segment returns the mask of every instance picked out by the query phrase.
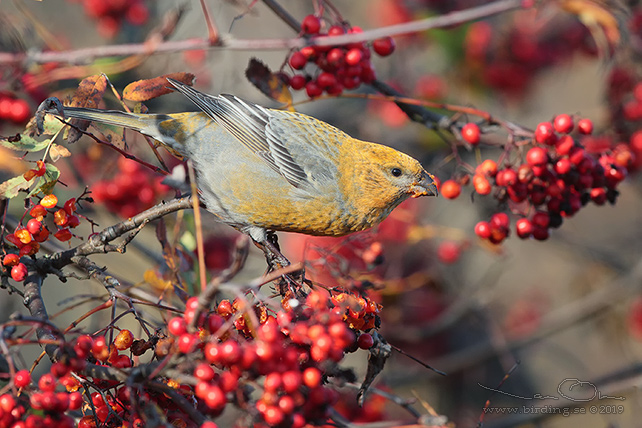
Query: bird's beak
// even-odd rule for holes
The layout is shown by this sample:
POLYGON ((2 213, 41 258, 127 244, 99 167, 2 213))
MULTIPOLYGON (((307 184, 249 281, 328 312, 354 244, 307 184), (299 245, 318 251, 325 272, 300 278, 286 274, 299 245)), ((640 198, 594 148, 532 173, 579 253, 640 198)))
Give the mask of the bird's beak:
POLYGON ((411 194, 411 197, 416 198, 422 196, 438 196, 438 191, 435 182, 434 176, 430 174, 423 170, 420 180, 416 181, 411 185, 409 193, 411 194))

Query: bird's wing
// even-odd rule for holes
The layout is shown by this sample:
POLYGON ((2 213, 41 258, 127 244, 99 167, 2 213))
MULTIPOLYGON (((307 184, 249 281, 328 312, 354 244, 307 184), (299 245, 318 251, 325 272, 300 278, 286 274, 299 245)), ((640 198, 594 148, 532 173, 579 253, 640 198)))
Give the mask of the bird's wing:
POLYGON ((214 96, 206 94, 173 79, 167 79, 172 85, 248 148, 258 155, 272 168, 281 175, 291 184, 296 187, 305 187, 308 183, 308 177, 302 167, 296 162, 288 149, 280 142, 279 137, 270 127, 271 114, 269 110, 230 95, 224 95, 214 96))

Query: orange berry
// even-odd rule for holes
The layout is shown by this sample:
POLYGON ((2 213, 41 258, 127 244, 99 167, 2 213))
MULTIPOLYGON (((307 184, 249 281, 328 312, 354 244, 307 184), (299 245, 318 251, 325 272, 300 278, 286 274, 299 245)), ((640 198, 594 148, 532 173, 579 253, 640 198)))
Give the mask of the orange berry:
POLYGON ((52 208, 56 206, 58 202, 58 200, 56 196, 52 194, 48 195, 47 195, 41 199, 40 204, 41 205, 45 208, 52 208))
POLYGON ((448 180, 442 183, 440 191, 445 198, 450 199, 455 199, 460 195, 461 191, 461 185, 453 180, 448 180))

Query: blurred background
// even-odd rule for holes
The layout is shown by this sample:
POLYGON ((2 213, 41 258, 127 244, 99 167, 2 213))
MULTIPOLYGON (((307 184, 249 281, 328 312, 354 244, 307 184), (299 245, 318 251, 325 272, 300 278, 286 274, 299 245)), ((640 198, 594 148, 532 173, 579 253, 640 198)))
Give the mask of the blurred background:
MULTIPOLYGON (((448 374, 442 377, 396 351, 374 385, 404 398, 420 400, 414 406, 426 414, 425 403, 459 427, 474 427, 483 415, 484 427, 530 426, 561 427, 639 426, 642 415, 639 389, 642 371, 642 201, 639 176, 633 173, 617 188, 621 192, 615 205, 587 206, 543 241, 521 240, 514 234, 497 247, 475 237, 474 224, 505 208, 494 197, 474 195, 471 186, 464 186, 459 199, 426 198, 404 202, 378 229, 340 240, 279 233, 282 250, 292 261, 306 260, 309 277, 327 286, 369 280, 383 306, 380 332, 391 344, 410 355, 448 374), (483 414, 488 399, 491 409, 519 408, 516 414, 483 414)), ((635 83, 636 10, 621 15, 617 4, 602 5, 631 32, 622 45, 604 47, 604 34, 585 26, 563 2, 543 2, 537 9, 507 12, 477 23, 395 37, 396 49, 392 56, 372 58, 378 79, 416 99, 470 106, 531 129, 563 112, 592 119, 597 133, 619 142, 623 134, 612 101, 615 69, 625 69, 635 83)), ((151 53, 126 64, 125 56, 92 58, 102 47, 143 42, 165 22, 175 19, 162 36, 168 41, 207 37, 206 20, 198 2, 148 1, 133 2, 119 14, 100 10, 102 1, 20 1, 0 3, 0 47, 3 53, 88 49, 72 63, 20 64, 0 63, 0 91, 5 98, 26 100, 31 116, 44 97, 69 95, 83 77, 104 72, 119 92, 132 81, 185 70, 196 75, 196 88, 213 94, 231 93, 265 106, 280 107, 250 83, 244 74, 250 58, 258 58, 272 70, 289 72, 287 50, 217 48, 151 53)), ((484 159, 498 159, 506 134, 488 134, 478 149, 458 143, 452 135, 435 132, 409 119, 394 103, 354 98, 332 97, 296 105, 296 109, 335 125, 356 138, 384 143, 413 155, 443 182, 466 172, 450 155, 455 149, 464 161, 474 166, 484 159)), ((57 196, 62 200, 79 194, 87 184, 98 202, 80 211, 104 228, 174 194, 158 184, 161 177, 119 157, 115 152, 84 138, 56 163, 66 188, 57 196)), ((486 2, 355 0, 333 3, 347 22, 367 30, 443 14, 486 2)), ((93 258, 139 295, 154 298, 162 293, 162 254, 152 225, 129 246, 125 255, 113 254, 93 258)), ((216 27, 222 36, 242 40, 293 38, 298 35, 262 2, 206 1, 216 27)), ((66 312, 62 310, 104 290, 100 285, 71 279, 66 285, 49 276, 43 290, 51 314, 62 311, 53 321, 63 327, 97 304, 90 300, 66 312)), ((236 233, 205 214, 207 261, 212 273, 227 267, 236 233)), ((377 399, 360 411, 347 399, 343 411, 360 421, 389 420, 401 423, 410 419, 407 411, 388 401, 377 399)), ((144 104, 154 113, 194 110, 184 98, 172 93, 144 104)), ((31 167, 9 150, 1 149, 2 181, 31 167)), ((253 248, 249 262, 235 281, 241 282, 260 276, 266 267, 263 255, 253 248)), ((300 20, 324 2, 279 1, 289 14, 300 20)), ((131 133, 127 135, 128 150, 151 162, 156 161, 145 141, 131 133)), ((20 299, 14 295, 1 298, 0 317, 25 310, 20 299)), ((185 248, 186 264, 194 263, 192 232, 186 226, 177 237, 185 248)), ((26 118, 0 121, 0 132, 5 136, 20 132, 26 118)), ((367 353, 359 350, 346 360, 364 378, 367 353)), ((89 330, 102 327, 109 318, 105 313, 83 322, 89 330)), ((24 208, 12 200, 7 223, 19 220, 24 208)), ((104 107, 119 108, 108 89, 104 107)), ((309 100, 304 91, 292 91, 295 102, 309 100)), ((41 350, 24 347, 25 362, 41 350)), ((350 93, 376 93, 367 84, 350 93)), ((91 228, 85 223, 78 236, 86 236, 91 228)), ((159 315, 150 312, 149 319, 160 323, 159 315)), ((167 154, 168 166, 178 164, 167 154)))

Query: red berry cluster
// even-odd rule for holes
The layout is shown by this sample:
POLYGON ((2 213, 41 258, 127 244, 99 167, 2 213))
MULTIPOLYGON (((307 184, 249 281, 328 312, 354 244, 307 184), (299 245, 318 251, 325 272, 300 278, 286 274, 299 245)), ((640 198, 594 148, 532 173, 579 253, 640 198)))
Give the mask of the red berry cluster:
POLYGON ((512 28, 495 29, 490 22, 482 21, 470 25, 464 41, 466 68, 473 75, 481 76, 482 83, 511 95, 521 95, 537 74, 550 67, 569 60, 574 52, 585 52, 592 55, 596 54, 595 45, 589 31, 582 23, 570 16, 551 20, 545 30, 540 23, 528 16, 517 14, 512 28))
POLYGON ((85 12, 90 17, 98 21, 97 29, 103 37, 110 38, 115 37, 120 30, 123 20, 133 25, 139 26, 145 24, 149 17, 149 10, 142 0, 82 0, 85 12))
POLYGON ((35 427, 72 428, 76 426, 73 418, 65 413, 79 410, 83 403, 82 393, 78 391, 81 385, 77 379, 71 375, 71 371, 80 371, 85 367, 86 363, 83 357, 79 357, 69 348, 65 363, 57 362, 52 365, 49 371, 41 376, 37 383, 33 384, 30 372, 26 370, 19 370, 12 376, 13 385, 22 394, 18 396, 7 394, 0 396, 0 426, 6 427, 23 428, 35 427))
POLYGON ((113 179, 98 181, 91 187, 93 196, 96 202, 102 202, 111 212, 118 213, 121 217, 128 218, 154 205, 160 196, 167 192, 169 188, 161 183, 162 179, 145 169, 137 162, 121 157, 118 161, 118 172, 113 179))
POLYGON ((368 299, 344 292, 338 292, 331 296, 323 292, 313 291, 307 297, 304 305, 297 300, 284 300, 284 308, 272 317, 260 304, 249 308, 244 300, 222 300, 215 311, 200 315, 197 332, 190 332, 187 327, 193 323, 198 305, 196 297, 188 300, 184 316, 171 319, 168 323, 168 331, 175 341, 175 346, 180 353, 190 355, 190 360, 196 362, 192 373, 198 381, 192 390, 203 412, 211 416, 218 416, 230 402, 245 406, 234 392, 242 385, 262 384, 262 392, 252 404, 257 411, 258 422, 271 426, 283 426, 302 427, 309 423, 324 421, 329 415, 329 407, 337 403, 338 393, 324 384, 324 377, 333 375, 333 364, 342 360, 345 352, 351 352, 359 348, 368 349, 374 344, 373 337, 362 330, 375 327, 379 306, 368 299), (261 324, 256 328, 249 328, 253 317, 261 324))
MULTIPOLYGON (((608 201, 614 203, 617 196, 616 187, 626 176, 631 157, 631 152, 624 148, 613 150, 598 150, 596 157, 591 147, 595 143, 590 135, 594 129, 590 120, 582 119, 577 122, 577 129, 584 137, 575 140, 570 134, 575 127, 573 117, 562 113, 551 122, 540 123, 534 133, 534 145, 526 152, 524 164, 514 167, 506 163, 500 169, 493 160, 486 160, 478 166, 472 180, 476 193, 487 196, 495 188, 495 197, 501 202, 507 202, 512 211, 524 216, 516 222, 516 233, 522 239, 533 237, 539 240, 547 239, 551 228, 560 227, 564 218, 572 216, 590 201, 600 206, 608 201)), ((483 221, 476 225, 475 231, 478 236, 493 243, 501 243, 509 234, 509 219, 506 213, 496 213, 489 222, 483 221)))
POLYGON ((615 147, 616 156, 622 159, 629 156, 627 149, 633 156, 629 159, 628 171, 638 171, 642 166, 642 77, 635 75, 632 70, 615 67, 609 77, 608 93, 609 111, 611 115, 611 121, 618 135, 618 141, 624 141, 615 147))
MULTIPOLYGON (((288 64, 295 70, 303 72, 299 74, 295 74, 289 78, 289 85, 295 90, 305 89, 307 94, 311 98, 318 97, 324 92, 331 95, 338 95, 345 89, 354 89, 363 83, 371 83, 375 78, 375 73, 371 60, 371 49, 380 56, 391 55, 395 48, 394 40, 388 36, 374 41, 370 45, 364 42, 333 46, 308 46, 291 53, 288 64)), ((343 25, 331 25, 326 32, 322 32, 322 22, 320 18, 314 15, 307 15, 301 23, 301 32, 308 37, 327 36, 337 36, 362 32, 360 27, 347 27, 343 25)))
MULTIPOLYGON (((52 221, 57 229, 53 236, 60 241, 68 241, 73 235, 70 229, 77 227, 80 223, 80 219, 77 214, 76 198, 69 198, 62 207, 58 207, 58 198, 52 194, 43 197, 40 202, 29 209, 25 214, 31 217, 24 226, 21 222, 13 232, 5 236, 5 240, 17 247, 18 253, 8 253, 3 258, 2 263, 7 269, 11 268, 10 276, 16 281, 23 281, 27 276, 27 267, 20 261, 20 257, 36 255, 40 248, 40 244, 50 238, 50 231, 44 221, 47 214, 51 214, 52 221)), ((24 174, 38 174, 37 170, 31 170, 24 174)))
POLYGON ((10 121, 16 124, 22 124, 28 120, 31 116, 31 111, 29 105, 26 100, 22 99, 16 98, 10 94, 0 93, 0 121, 10 121))

